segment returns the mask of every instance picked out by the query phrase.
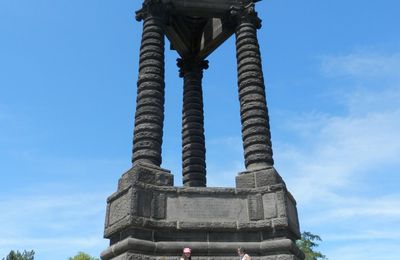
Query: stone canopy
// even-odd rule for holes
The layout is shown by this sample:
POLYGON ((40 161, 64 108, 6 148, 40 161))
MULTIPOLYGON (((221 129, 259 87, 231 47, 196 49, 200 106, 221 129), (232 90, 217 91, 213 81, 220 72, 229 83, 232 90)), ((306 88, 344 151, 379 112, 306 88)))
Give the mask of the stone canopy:
MULTIPOLYGON (((234 33, 234 26, 231 17, 231 12, 239 9, 244 6, 250 5, 261 0, 252 1, 246 0, 161 0, 164 10, 169 15, 165 24, 165 33, 170 42, 172 50, 176 50, 182 58, 195 54, 201 58, 205 58, 209 55, 234 33)), ((136 13, 140 14, 141 10, 136 13)))

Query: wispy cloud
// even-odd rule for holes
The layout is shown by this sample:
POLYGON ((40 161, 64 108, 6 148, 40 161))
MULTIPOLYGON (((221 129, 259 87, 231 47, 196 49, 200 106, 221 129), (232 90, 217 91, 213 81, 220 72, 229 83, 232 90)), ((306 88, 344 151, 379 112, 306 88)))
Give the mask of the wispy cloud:
POLYGON ((76 193, 72 190, 57 191, 51 190, 44 190, 39 187, 35 193, 23 193, 17 196, 2 197, 0 201, 0 207, 2 214, 0 214, 0 223, 2 223, 0 246, 0 255, 6 255, 10 250, 21 249, 35 249, 40 260, 43 252, 51 251, 65 258, 72 255, 79 250, 99 252, 106 247, 106 241, 102 239, 102 235, 105 212, 105 194, 76 193))
POLYGON ((300 213, 300 223, 308 230, 323 230, 321 235, 328 245, 326 251, 330 259, 395 259, 392 255, 382 258, 380 254, 393 245, 400 243, 400 237, 392 234, 400 234, 400 194, 398 190, 384 187, 400 181, 397 175, 400 167, 400 53, 380 54, 375 52, 369 53, 363 51, 340 56, 327 56, 322 59, 321 68, 323 75, 329 78, 331 85, 338 79, 338 91, 341 95, 339 100, 336 92, 332 102, 339 102, 343 109, 340 114, 334 111, 302 113, 289 118, 286 125, 298 139, 300 143, 290 144, 281 142, 277 147, 279 170, 287 176, 286 181, 298 202, 300 213), (364 253, 371 251, 361 244, 356 243, 360 241, 375 241, 373 246, 379 253, 364 253), (345 240, 348 246, 338 243, 345 240))
POLYGON ((366 79, 370 79, 375 77, 382 78, 400 78, 398 70, 400 67, 400 53, 381 53, 368 50, 362 50, 350 54, 338 56, 328 56, 322 57, 321 69, 324 74, 331 77, 339 77, 341 76, 354 77, 366 79))
POLYGON ((355 88, 354 92, 345 91, 343 96, 347 113, 343 115, 320 113, 301 114, 296 118, 291 118, 289 127, 302 139, 304 145, 293 147, 287 144, 282 152, 284 159, 292 161, 293 168, 298 172, 294 178, 296 183, 302 183, 296 192, 303 200, 310 199, 314 196, 312 187, 317 185, 319 192, 330 192, 335 186, 350 185, 347 181, 353 175, 390 162, 396 163, 400 157, 400 140, 399 136, 400 130, 400 102, 398 102, 400 95, 400 78, 379 86, 379 91, 366 85, 372 84, 362 75, 369 74, 369 69, 373 66, 375 76, 382 76, 396 74, 400 71, 400 54, 384 55, 371 54, 363 56, 358 53, 335 57, 325 57, 322 66, 323 72, 332 75, 341 74, 351 76, 355 79, 362 82, 365 88, 355 88), (304 185, 310 189, 303 189, 304 185))
POLYGON ((346 243, 337 247, 333 250, 330 250, 326 253, 329 259, 352 260, 365 259, 369 259, 373 260, 377 259, 382 260, 391 260, 398 259, 398 244, 390 243, 376 243, 376 241, 372 241, 368 242, 363 241, 356 243, 346 243))

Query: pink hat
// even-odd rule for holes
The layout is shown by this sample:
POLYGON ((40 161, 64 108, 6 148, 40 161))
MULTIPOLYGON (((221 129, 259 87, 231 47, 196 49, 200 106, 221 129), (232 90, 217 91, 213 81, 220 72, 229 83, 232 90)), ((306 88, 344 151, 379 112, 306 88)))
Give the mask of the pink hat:
POLYGON ((191 249, 189 248, 184 248, 183 251, 183 253, 191 253, 191 249))

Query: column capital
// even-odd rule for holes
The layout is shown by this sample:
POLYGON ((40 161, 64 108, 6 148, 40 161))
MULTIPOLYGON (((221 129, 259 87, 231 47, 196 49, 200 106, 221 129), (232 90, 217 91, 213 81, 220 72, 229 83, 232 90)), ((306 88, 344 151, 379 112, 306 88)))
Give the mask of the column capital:
POLYGON ((186 58, 178 58, 177 61, 177 65, 179 68, 179 76, 183 78, 185 74, 190 72, 201 73, 204 69, 208 69, 209 65, 208 64, 208 60, 205 60, 198 57, 190 57, 186 58))
POLYGON ((232 22, 237 26, 244 22, 251 23, 258 29, 260 29, 262 25, 261 26, 262 20, 258 17, 258 13, 255 10, 255 6, 254 2, 250 2, 249 4, 240 6, 232 6, 230 10, 229 16, 232 22))
POLYGON ((135 12, 135 18, 137 21, 141 21, 150 16, 158 17, 165 20, 170 9, 170 4, 163 4, 161 0, 145 0, 142 5, 142 8, 135 12))

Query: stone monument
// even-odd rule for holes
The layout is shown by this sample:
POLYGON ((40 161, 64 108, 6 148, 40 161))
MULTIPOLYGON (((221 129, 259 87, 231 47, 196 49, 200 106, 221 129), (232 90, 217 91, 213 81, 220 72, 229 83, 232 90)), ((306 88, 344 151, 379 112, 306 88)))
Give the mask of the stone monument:
POLYGON ((117 191, 108 198, 104 237, 110 240, 110 245, 101 255, 102 260, 163 260, 177 259, 184 247, 191 247, 193 260, 220 260, 237 259, 236 250, 239 246, 245 247, 254 260, 302 260, 304 256, 294 242, 300 235, 296 203, 282 179, 273 166, 269 121, 257 31, 262 26, 255 10, 255 0, 145 0, 140 10, 136 12, 136 19, 143 22, 143 32, 141 41, 132 160, 134 166, 120 177, 117 191), (206 169, 203 118, 202 83, 203 71, 209 67, 206 57, 235 33, 240 108, 245 166, 246 170, 237 175, 235 188, 218 188, 206 187, 206 169), (183 83, 182 144, 182 161, 183 187, 173 187, 173 176, 168 170, 161 168, 161 154, 164 112, 164 43, 165 35, 171 44, 171 48, 179 53, 178 64, 183 83))

